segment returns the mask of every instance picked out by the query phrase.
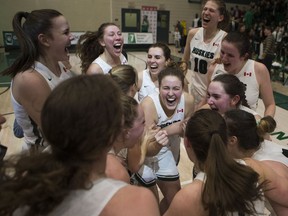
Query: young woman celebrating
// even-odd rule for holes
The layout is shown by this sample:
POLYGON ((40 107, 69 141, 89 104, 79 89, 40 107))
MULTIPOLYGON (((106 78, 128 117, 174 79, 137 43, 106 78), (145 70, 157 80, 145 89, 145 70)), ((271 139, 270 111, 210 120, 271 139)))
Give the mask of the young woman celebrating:
POLYGON ((191 69, 193 73, 192 79, 191 92, 195 99, 195 104, 197 108, 203 97, 205 97, 208 84, 207 79, 207 74, 208 68, 213 60, 218 57, 220 53, 221 43, 223 38, 227 33, 223 30, 229 25, 229 13, 223 0, 207 0, 203 2, 202 17, 202 27, 198 28, 193 28, 189 31, 183 57, 182 60, 185 62, 191 61, 191 69))
POLYGON ((183 92, 184 80, 183 72, 179 69, 174 67, 167 67, 159 73, 158 77, 159 87, 159 93, 156 92, 144 98, 141 104, 144 110, 145 115, 146 127, 148 128, 152 125, 156 125, 162 128, 162 130, 167 132, 163 136, 168 136, 169 140, 168 144, 160 142, 148 145, 147 156, 145 159, 144 164, 140 169, 136 175, 137 180, 143 185, 150 188, 158 198, 157 183, 164 197, 160 203, 160 212, 164 213, 169 206, 174 196, 180 189, 179 172, 178 174, 177 164, 179 160, 180 143, 180 139, 179 135, 183 135, 183 130, 181 126, 181 122, 193 114, 193 97, 187 93, 183 92))
POLYGON ((184 143, 189 158, 200 171, 191 183, 187 185, 177 193, 168 210, 164 215, 167 216, 185 215, 189 216, 228 215, 260 215, 264 214, 264 204, 262 191, 263 185, 258 183, 259 179, 259 174, 249 167, 244 160, 237 161, 233 159, 227 150, 227 143, 228 141, 226 123, 222 116, 218 112, 208 109, 203 109, 196 112, 188 121, 185 131, 184 143))
POLYGON ((65 65, 69 60, 68 48, 74 38, 70 32, 69 25, 64 16, 58 11, 50 9, 44 9, 40 10, 35 10, 30 13, 26 12, 17 12, 13 19, 13 28, 19 42, 21 50, 21 54, 11 66, 2 72, 3 75, 7 75, 12 77, 11 88, 11 94, 12 102, 17 122, 23 130, 24 134, 24 142, 23 149, 38 149, 38 147, 43 145, 43 139, 39 130, 40 124, 40 117, 43 104, 53 88, 62 81, 71 77, 72 74, 65 65), (26 20, 22 24, 22 19, 26 20))
POLYGON ((208 80, 213 80, 213 78, 220 74, 225 73, 233 74, 242 82, 246 85, 246 90, 245 92, 247 101, 251 109, 255 111, 258 105, 258 101, 259 97, 261 97, 265 106, 264 116, 270 115, 270 116, 274 117, 276 108, 273 93, 269 72, 264 64, 255 61, 249 58, 250 54, 250 45, 249 38, 244 34, 237 32, 231 32, 226 35, 222 42, 221 51, 220 57, 221 57, 222 64, 215 64, 210 66, 208 73, 208 80))
POLYGON ((257 124, 253 115, 245 111, 237 109, 229 110, 223 115, 226 122, 228 131, 228 149, 232 157, 237 159, 248 158, 252 158, 256 160, 261 161, 260 164, 253 161, 250 164, 256 166, 267 179, 269 184, 264 192, 265 196, 269 202, 273 210, 269 206, 267 207, 270 211, 274 211, 277 216, 284 216, 288 214, 288 158, 283 155, 282 147, 264 139, 264 134, 273 132, 277 124, 271 116, 267 116, 261 119, 257 124))
POLYGON ((163 43, 155 43, 150 46, 148 50, 147 57, 147 69, 143 70, 138 73, 138 79, 139 77, 138 86, 139 91, 138 94, 138 99, 141 103, 144 97, 155 92, 159 92, 158 80, 158 76, 161 70, 162 70, 167 67, 167 66, 171 61, 171 51, 169 47, 165 44, 163 43))
POLYGON ((112 67, 122 64, 126 64, 127 60, 122 52, 124 41, 122 33, 117 25, 113 23, 103 23, 96 32, 87 32, 83 35, 80 38, 77 45, 77 54, 81 60, 81 65, 82 73, 89 74, 101 73, 102 74, 107 74, 112 67))

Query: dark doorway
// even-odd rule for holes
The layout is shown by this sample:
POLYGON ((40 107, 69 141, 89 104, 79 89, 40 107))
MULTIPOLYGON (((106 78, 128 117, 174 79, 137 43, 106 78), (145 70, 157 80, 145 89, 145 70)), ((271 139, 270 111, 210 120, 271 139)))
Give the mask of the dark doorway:
POLYGON ((170 11, 163 11, 159 10, 161 11, 157 11, 157 42, 162 42, 168 44, 169 42, 169 35, 170 17, 170 11))

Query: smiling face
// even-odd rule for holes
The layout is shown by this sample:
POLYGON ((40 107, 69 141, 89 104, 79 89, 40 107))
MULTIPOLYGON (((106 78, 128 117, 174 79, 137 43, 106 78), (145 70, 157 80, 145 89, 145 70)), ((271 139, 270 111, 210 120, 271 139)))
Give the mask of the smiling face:
POLYGON ((246 61, 246 56, 241 56, 239 51, 237 47, 232 43, 227 42, 229 41, 223 40, 222 42, 220 55, 224 68, 228 73, 233 74, 237 74, 242 68, 246 61))
POLYGON ((57 61, 68 61, 69 59, 69 55, 68 48, 71 44, 71 42, 74 38, 72 34, 70 32, 69 25, 67 21, 64 16, 59 16, 52 19, 52 27, 50 31, 51 36, 49 38, 50 47, 49 48, 50 55, 55 57, 57 61), (53 53, 53 55, 52 55, 52 51, 53 53))
POLYGON ((162 70, 166 67, 166 62, 167 62, 165 58, 163 50, 159 47, 151 47, 148 51, 147 60, 147 64, 149 71, 150 72, 152 76, 157 76, 160 72, 162 70))
POLYGON ((162 78, 161 84, 159 88, 159 95, 161 104, 166 114, 168 114, 168 116, 172 115, 174 112, 174 111, 179 103, 183 90, 182 82, 181 81, 178 77, 170 75, 168 75, 162 78))
POLYGON ((105 28, 104 32, 103 37, 100 41, 100 43, 109 54, 113 56, 120 56, 122 52, 123 44, 123 38, 122 33, 118 27, 114 25, 109 25, 105 28))
POLYGON ((221 22, 224 18, 224 16, 220 14, 219 8, 216 2, 212 1, 207 1, 203 8, 202 13, 202 27, 204 28, 216 26, 217 27, 219 22, 221 22))
POLYGON ((207 102, 211 109, 214 110, 215 110, 221 114, 223 114, 227 111, 231 109, 235 109, 236 107, 236 105, 239 100, 236 99, 240 97, 234 96, 236 97, 231 98, 229 94, 227 94, 221 82, 216 81, 212 81, 209 85, 207 91, 207 102))

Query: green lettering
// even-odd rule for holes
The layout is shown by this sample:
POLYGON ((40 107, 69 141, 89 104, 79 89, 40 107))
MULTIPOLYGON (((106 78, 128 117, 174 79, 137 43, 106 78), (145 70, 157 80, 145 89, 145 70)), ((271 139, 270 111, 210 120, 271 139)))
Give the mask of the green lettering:
POLYGON ((284 132, 280 131, 279 132, 275 132, 271 133, 272 136, 277 135, 279 136, 275 137, 279 140, 283 140, 288 139, 288 136, 283 136, 286 134, 284 132))

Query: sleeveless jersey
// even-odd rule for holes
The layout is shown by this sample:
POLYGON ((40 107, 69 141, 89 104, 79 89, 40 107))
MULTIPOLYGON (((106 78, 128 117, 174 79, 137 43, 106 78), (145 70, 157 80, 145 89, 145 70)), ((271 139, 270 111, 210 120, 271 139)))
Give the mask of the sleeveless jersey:
MULTIPOLYGON (((265 201, 263 200, 257 200, 253 202, 254 204, 255 209, 257 213, 257 215, 266 215, 264 214, 265 210, 265 201)), ((201 172, 197 173, 196 178, 195 176, 194 180, 196 179, 203 182, 204 184, 206 180, 206 175, 205 173, 200 171, 201 172)), ((230 213, 228 212, 227 216, 239 216, 239 213, 237 212, 230 212, 230 213)), ((242 164, 247 164, 242 160, 238 160, 236 161, 242 164)), ((246 213, 245 216, 248 216, 246 213)))
POLYGON ((117 180, 106 178, 105 179, 101 179, 95 182, 92 188, 88 190, 80 190, 72 191, 64 200, 53 212, 48 215, 51 216, 56 216, 60 215, 64 216, 77 215, 86 215, 93 216, 99 215, 107 204, 116 193, 122 188, 128 184, 117 180))
MULTIPOLYGON (((157 126, 164 128, 171 124, 179 121, 184 120, 185 108, 185 103, 184 94, 182 94, 179 103, 176 108, 175 112, 172 117, 168 117, 165 113, 160 103, 159 95, 158 93, 154 93, 154 94, 148 96, 153 100, 157 113, 158 117, 158 121, 157 126)), ((169 136, 169 141, 167 145, 163 147, 160 151, 156 156, 159 160, 163 157, 161 157, 166 151, 171 150, 174 156, 175 160, 177 160, 179 155, 178 156, 180 149, 180 139, 179 135, 172 135, 174 136, 169 136)))
MULTIPOLYGON (((240 71, 240 72, 234 75, 242 82, 246 85, 246 91, 245 93, 247 102, 251 109, 256 110, 256 109, 258 105, 258 100, 260 92, 259 89, 259 85, 256 78, 255 67, 254 68, 255 61, 250 59, 248 59, 246 63, 240 71)), ((227 73, 224 68, 223 64, 217 64, 215 68, 211 77, 212 81, 216 76, 220 74, 227 73)))
POLYGON ((147 69, 143 71, 143 73, 142 84, 140 89, 138 93, 138 101, 141 102, 145 96, 152 94, 155 92, 159 93, 159 88, 155 86, 155 85, 150 76, 149 71, 148 69, 147 69))
MULTIPOLYGON (((98 64, 101 68, 104 74, 107 74, 112 68, 113 67, 106 62, 99 56, 99 57, 95 59, 92 63, 93 64, 98 64)), ((123 54, 121 54, 120 57, 121 64, 127 64, 127 60, 123 54)))
MULTIPOLYGON (((16 120, 23 130, 24 134, 24 142, 28 145, 38 144, 42 144, 42 137, 35 122, 32 120, 22 105, 17 102, 14 97, 12 91, 11 92, 11 99, 13 107, 16 120)), ((53 73, 44 65, 41 63, 36 61, 33 69, 37 72, 41 74, 45 79, 52 91, 60 82, 61 82, 73 76, 73 74, 67 69, 66 68, 63 63, 59 62, 59 66, 61 70, 61 74, 59 78, 53 73)), ((12 87, 13 85, 13 81, 12 79, 11 86, 12 87)))
POLYGON ((254 159, 259 161, 263 161, 268 160, 278 162, 283 164, 287 166, 288 168, 288 158, 283 155, 282 152, 283 151, 281 146, 275 143, 268 140, 264 140, 261 144, 261 145, 260 149, 256 151, 252 157, 254 159))
POLYGON ((259 114, 255 111, 245 106, 241 105, 240 105, 238 109, 245 111, 252 114, 252 115, 257 116, 258 115, 259 117, 259 114))
POLYGON ((220 52, 222 40, 227 32, 220 30, 210 42, 206 44, 204 41, 204 30, 201 26, 192 39, 190 43, 190 52, 191 70, 194 72, 192 78, 192 91, 194 94, 196 102, 197 104, 200 98, 195 95, 199 95, 201 98, 205 97, 208 84, 207 75, 207 71, 210 64, 217 56, 220 52))
MULTIPOLYGON (((108 178, 103 178, 94 182, 92 187, 88 189, 76 190, 70 192, 64 199, 52 212, 47 215, 52 216, 60 216, 58 215, 65 216, 77 215, 86 216, 98 216, 103 210, 107 204, 119 190, 128 185, 124 182, 108 178)), ((25 214, 28 209, 24 207, 16 210, 12 216, 21 216, 25 215, 25 214)))

